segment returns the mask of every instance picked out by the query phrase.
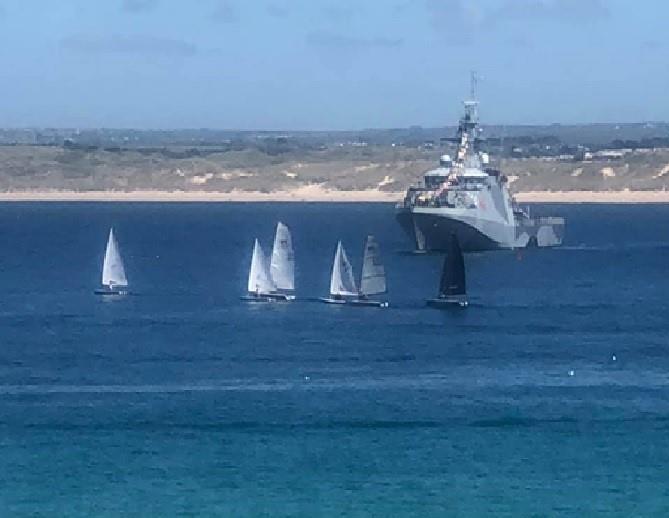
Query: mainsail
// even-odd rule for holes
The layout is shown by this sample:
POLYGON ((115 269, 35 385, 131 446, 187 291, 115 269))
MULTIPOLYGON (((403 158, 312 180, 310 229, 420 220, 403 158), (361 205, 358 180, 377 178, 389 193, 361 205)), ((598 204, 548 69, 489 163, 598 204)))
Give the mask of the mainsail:
POLYGON ((289 230, 287 226, 280 222, 277 225, 271 259, 270 268, 271 278, 277 289, 288 290, 294 290, 294 253, 292 245, 292 238, 289 230))
POLYGON ((440 296, 454 296, 466 294, 465 273, 465 268, 463 255, 456 235, 452 234, 447 255, 445 259, 442 274, 440 288, 440 296))
POLYGON ((372 295, 386 293, 386 279, 384 266, 381 260, 379 245, 374 236, 370 235, 366 238, 360 288, 361 295, 372 295))
POLYGON ((125 272, 124 267, 120 254, 118 245, 113 232, 113 227, 110 231, 103 264, 102 277, 102 285, 111 287, 114 286, 126 287, 128 283, 125 272))
POLYGON ((259 293, 266 294, 275 291, 276 287, 272 281, 266 259, 258 239, 256 239, 254 245, 252 258, 248 281, 248 291, 251 293, 259 293))
POLYGON ((347 257, 344 248, 339 240, 337 247, 332 272, 330 290, 331 295, 358 295, 351 265, 347 257))

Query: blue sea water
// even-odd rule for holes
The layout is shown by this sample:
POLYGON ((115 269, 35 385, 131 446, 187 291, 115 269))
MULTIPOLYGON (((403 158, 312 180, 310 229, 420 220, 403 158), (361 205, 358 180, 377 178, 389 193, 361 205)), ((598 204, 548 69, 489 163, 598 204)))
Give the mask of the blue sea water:
POLYGON ((425 299, 435 295, 443 257, 406 255, 410 244, 393 219, 393 207, 382 204, 43 204, 0 204, 0 477, 0 516, 586 516, 667 516, 669 512, 669 205, 536 206, 533 213, 559 214, 569 219, 563 248, 467 255, 470 308, 448 313, 423 307, 425 299), (388 274, 390 309, 335 307, 304 300, 289 304, 247 305, 242 302, 253 239, 258 236, 268 249, 279 218, 292 228, 296 252, 298 294, 303 300, 327 294, 334 244, 341 237, 359 275, 363 238, 374 233, 380 242, 388 274), (113 300, 94 296, 109 226, 114 225, 135 295, 113 300))

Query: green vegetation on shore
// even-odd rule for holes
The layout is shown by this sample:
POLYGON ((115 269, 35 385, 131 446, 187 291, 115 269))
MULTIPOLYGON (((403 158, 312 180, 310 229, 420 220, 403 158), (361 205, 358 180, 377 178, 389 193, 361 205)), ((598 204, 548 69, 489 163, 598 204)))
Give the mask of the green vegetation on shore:
MULTIPOLYGON (((213 153, 181 158, 175 151, 172 157, 160 152, 86 150, 39 146, 2 146, 0 150, 0 191, 56 190, 91 191, 116 190, 213 191, 228 192, 234 190, 269 192, 297 188, 304 185, 317 184, 332 190, 354 190, 377 189, 385 191, 401 192, 421 178, 423 172, 435 166, 442 150, 383 146, 347 147, 270 155, 256 149, 213 153)), ((669 187, 669 149, 627 151, 617 159, 582 161, 543 158, 505 159, 500 166, 516 191, 569 190, 661 190, 669 187)))

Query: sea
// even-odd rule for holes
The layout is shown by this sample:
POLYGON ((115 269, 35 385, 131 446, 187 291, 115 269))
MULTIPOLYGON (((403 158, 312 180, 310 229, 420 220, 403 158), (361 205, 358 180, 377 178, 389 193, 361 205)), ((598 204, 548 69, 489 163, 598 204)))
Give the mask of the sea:
POLYGON ((669 516, 669 205, 534 205, 533 215, 558 215, 567 218, 565 243, 561 248, 467 254, 465 258, 470 305, 466 310, 444 311, 425 307, 425 300, 436 295, 443 258, 440 254, 415 255, 389 204, 229 203, 7 203, 0 206, 0 516, 419 516, 669 516), (389 309, 337 307, 313 300, 327 294, 334 250, 340 238, 359 277, 364 238, 370 233, 378 238, 387 272, 389 309), (296 258, 297 299, 294 303, 249 304, 242 301, 255 237, 269 250, 277 220, 292 229, 296 258), (113 225, 133 294, 116 298, 96 297, 107 235, 113 225))

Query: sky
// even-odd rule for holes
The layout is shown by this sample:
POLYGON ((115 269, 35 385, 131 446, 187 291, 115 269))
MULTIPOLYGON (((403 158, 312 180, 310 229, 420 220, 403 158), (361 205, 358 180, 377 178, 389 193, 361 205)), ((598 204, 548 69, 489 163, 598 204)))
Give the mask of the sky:
POLYGON ((484 124, 525 124, 652 121, 669 120, 669 41, 666 36, 669 3, 664 0, 33 0, 0 0, 0 127, 208 128, 254 130, 329 130, 420 126, 429 127, 455 124, 468 93, 470 70, 479 74, 478 95, 484 124))

